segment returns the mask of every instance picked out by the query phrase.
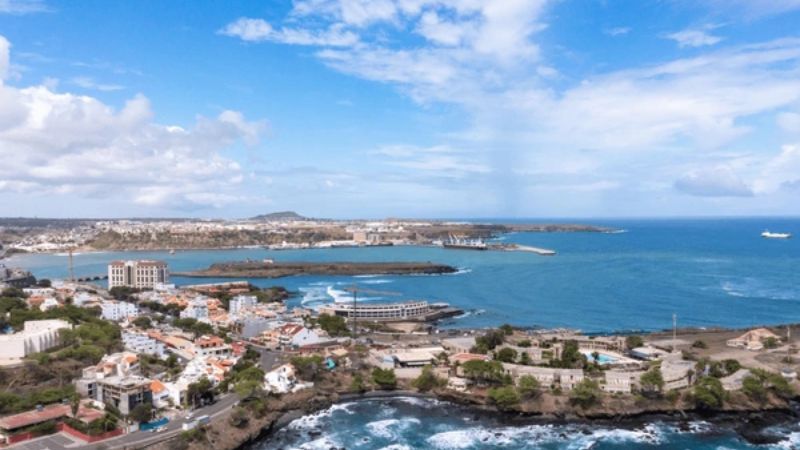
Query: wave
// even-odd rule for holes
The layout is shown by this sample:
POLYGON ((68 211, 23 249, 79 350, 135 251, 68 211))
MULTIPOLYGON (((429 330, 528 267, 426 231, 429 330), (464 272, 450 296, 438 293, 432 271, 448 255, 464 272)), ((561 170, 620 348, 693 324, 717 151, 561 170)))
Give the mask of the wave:
POLYGON ((362 281, 363 284, 367 284, 374 285, 384 284, 393 283, 393 280, 383 279, 376 279, 372 280, 362 281))
POLYGON ((421 424, 421 420, 411 417, 398 419, 388 419, 370 422, 366 424, 366 428, 373 436, 389 440, 396 441, 399 439, 403 431, 407 430, 413 426, 417 426, 421 424))
POLYGON ((763 282, 753 278, 745 278, 744 280, 738 281, 724 281, 720 283, 720 288, 728 295, 734 297, 739 297, 758 298, 774 300, 800 300, 800 291, 791 288, 787 289, 767 285, 763 282))

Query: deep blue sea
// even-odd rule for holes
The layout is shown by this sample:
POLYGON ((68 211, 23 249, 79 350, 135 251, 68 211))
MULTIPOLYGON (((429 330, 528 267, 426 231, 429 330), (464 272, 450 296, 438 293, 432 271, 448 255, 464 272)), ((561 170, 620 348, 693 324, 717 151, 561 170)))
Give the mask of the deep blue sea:
MULTIPOLYGON (((800 219, 752 219, 580 221, 623 229, 622 233, 519 233, 502 236, 501 240, 555 249, 559 254, 550 258, 522 252, 482 252, 424 247, 389 247, 278 251, 255 249, 212 251, 146 252, 114 252, 75 255, 75 271, 78 276, 103 274, 110 260, 126 258, 154 258, 167 260, 173 272, 204 268, 213 262, 252 259, 323 261, 429 261, 451 264, 461 269, 457 274, 438 276, 296 277, 273 280, 250 280, 260 286, 283 285, 299 294, 290 303, 312 307, 335 300, 348 301, 344 288, 356 282, 363 288, 392 292, 400 295, 367 294, 362 301, 390 301, 417 299, 448 302, 465 310, 466 314, 442 325, 449 327, 483 327, 509 323, 522 326, 569 327, 589 332, 665 329, 671 327, 672 314, 677 313, 679 326, 740 326, 800 322, 800 219), (759 237, 763 229, 794 233, 794 240, 770 240, 759 237)), ((3 262, 28 268, 38 277, 61 278, 68 274, 67 255, 31 254, 15 256, 3 262)), ((172 277, 176 284, 210 282, 215 280, 172 277)))
POLYGON ((575 424, 517 423, 511 425, 500 417, 477 413, 452 404, 437 401, 402 397, 393 399, 369 400, 338 404, 324 411, 295 420, 272 436, 252 446, 253 450, 299 449, 304 450, 354 449, 365 450, 467 450, 490 449, 521 450, 630 450, 639 449, 706 450, 773 449, 797 449, 800 444, 800 432, 795 424, 780 424, 765 431, 775 441, 774 445, 754 446, 741 439, 734 429, 726 425, 718 426, 698 419, 683 424, 655 421, 624 428, 593 424, 575 424))

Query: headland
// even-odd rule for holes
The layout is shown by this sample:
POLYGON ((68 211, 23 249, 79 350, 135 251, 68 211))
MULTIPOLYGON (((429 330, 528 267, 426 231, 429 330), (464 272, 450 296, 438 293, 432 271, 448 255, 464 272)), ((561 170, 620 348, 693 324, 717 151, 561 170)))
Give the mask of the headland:
POLYGON ((174 275, 186 277, 243 278, 277 278, 301 275, 345 275, 349 276, 362 275, 427 275, 456 273, 457 269, 451 266, 426 262, 280 262, 269 260, 265 261, 248 261, 221 263, 217 263, 204 270, 174 273, 174 275))

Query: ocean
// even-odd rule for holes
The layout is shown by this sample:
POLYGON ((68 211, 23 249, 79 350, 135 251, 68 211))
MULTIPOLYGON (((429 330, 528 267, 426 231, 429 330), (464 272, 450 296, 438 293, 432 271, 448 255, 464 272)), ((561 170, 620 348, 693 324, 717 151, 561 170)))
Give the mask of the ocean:
POLYGON ((559 424, 536 422, 509 424, 508 420, 498 416, 481 413, 445 402, 407 397, 389 399, 373 399, 337 404, 330 408, 295 420, 271 436, 251 446, 248 450, 327 450, 331 449, 388 450, 477 450, 482 449, 531 450, 628 450, 640 449, 683 450, 797 449, 800 444, 800 428, 793 424, 777 425, 765 431, 774 444, 757 446, 749 444, 738 435, 733 424, 720 425, 697 419, 680 423, 665 421, 646 421, 626 427, 587 423, 559 424))
MULTIPOLYGON (((506 323, 529 327, 569 327, 591 332, 658 330, 671 328, 673 314, 677 315, 679 327, 731 327, 800 322, 800 239, 770 240, 759 236, 764 229, 791 232, 800 237, 800 219, 761 219, 653 220, 586 220, 582 222, 619 228, 620 233, 513 233, 499 237, 503 241, 555 249, 559 253, 551 258, 523 252, 484 252, 408 246, 272 251, 261 249, 161 252, 117 252, 77 254, 74 258, 76 276, 104 274, 109 260, 132 258, 165 259, 173 272, 204 268, 214 262, 266 258, 300 261, 429 261, 449 264, 459 268, 458 274, 431 276, 306 276, 266 280, 249 280, 259 286, 282 285, 297 293, 289 304, 313 307, 334 301, 349 301, 345 288, 357 283, 361 288, 393 293, 361 295, 360 301, 395 301, 413 299, 447 302, 465 310, 464 315, 442 323, 442 327, 489 327, 506 323)), ((39 278, 65 278, 69 272, 66 254, 28 254, 14 256, 3 263, 30 269, 39 278)), ((177 285, 225 280, 172 277, 177 285)))

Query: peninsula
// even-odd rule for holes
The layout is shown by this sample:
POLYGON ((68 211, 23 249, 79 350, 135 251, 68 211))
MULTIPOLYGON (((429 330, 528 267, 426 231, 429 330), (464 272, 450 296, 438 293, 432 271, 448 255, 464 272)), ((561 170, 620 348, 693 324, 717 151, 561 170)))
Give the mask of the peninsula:
POLYGON ((299 275, 343 275, 347 276, 362 275, 421 275, 456 273, 457 269, 451 266, 427 262, 275 262, 271 260, 265 261, 250 261, 217 263, 204 270, 174 273, 174 275, 186 277, 244 278, 278 278, 299 275))

